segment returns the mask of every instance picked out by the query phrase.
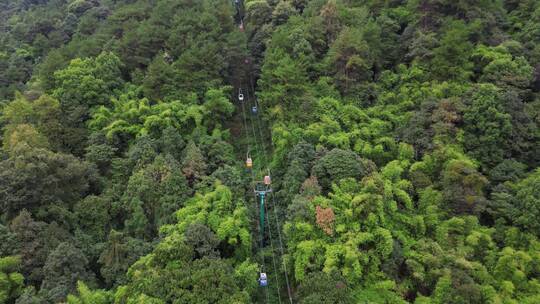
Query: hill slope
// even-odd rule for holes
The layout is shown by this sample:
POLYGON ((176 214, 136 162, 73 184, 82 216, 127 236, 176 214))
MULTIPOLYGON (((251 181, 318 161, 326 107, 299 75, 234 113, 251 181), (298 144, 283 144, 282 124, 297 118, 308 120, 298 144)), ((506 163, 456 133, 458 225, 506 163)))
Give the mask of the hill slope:
POLYGON ((2 138, 0 171, 0 303, 335 303, 540 303, 540 127, 540 4, 536 1, 455 1, 253 0, 249 1, 191 0, 76 0, 0 1, 0 99, 2 138), (261 210, 252 185, 271 172, 272 190, 261 210), (259 272, 267 272, 269 287, 258 287, 259 272), (255 168, 247 171, 244 158, 252 157, 255 168), (267 214, 261 241, 260 212, 267 214))

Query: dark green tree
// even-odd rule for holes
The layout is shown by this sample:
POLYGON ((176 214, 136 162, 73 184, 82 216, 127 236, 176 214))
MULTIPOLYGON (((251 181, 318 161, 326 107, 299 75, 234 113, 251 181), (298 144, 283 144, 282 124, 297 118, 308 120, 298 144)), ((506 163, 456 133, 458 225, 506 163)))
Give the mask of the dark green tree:
POLYGON ((440 40, 440 45, 433 50, 434 57, 431 63, 433 74, 441 80, 447 80, 467 81, 472 74, 473 64, 469 58, 472 51, 473 46, 469 39, 470 32, 466 24, 460 20, 450 21, 446 24, 444 33, 440 40))
POLYGON ((516 192, 515 197, 513 200, 513 213, 516 224, 526 229, 526 230, 539 236, 540 226, 538 222, 534 220, 540 213, 540 193, 539 189, 540 181, 540 170, 537 169, 526 178, 516 184, 516 192))
POLYGON ((200 150, 195 143, 192 141, 188 143, 186 148, 184 152, 184 157, 182 163, 182 171, 188 181, 190 186, 194 185, 199 180, 206 175, 206 171, 207 165, 206 161, 200 150))
POLYGON ((123 233, 113 230, 111 230, 104 248, 99 257, 98 261, 101 266, 100 273, 105 280, 107 287, 114 287, 126 283, 126 273, 130 266, 142 256, 150 252, 151 248, 151 244, 147 243, 138 239, 132 238, 123 233))
POLYGON ((471 151, 473 156, 489 167, 500 162, 510 154, 511 138, 512 127, 510 115, 506 113, 501 103, 501 97, 496 87, 488 84, 482 84, 471 92, 470 101, 466 102, 466 107, 463 115, 463 119, 465 126, 465 147, 471 151))
POLYGON ((2 213, 8 218, 12 218, 25 208, 31 211, 44 211, 44 208, 51 204, 58 204, 60 207, 70 209, 79 199, 95 190, 96 170, 87 163, 81 161, 70 155, 55 153, 42 149, 34 149, 23 146, 16 150, 16 155, 0 162, 0 196, 2 213))
POLYGON ((364 167, 360 158, 357 154, 351 151, 343 150, 335 148, 315 162, 313 169, 314 174, 317 178, 318 182, 325 191, 330 190, 332 183, 340 181, 342 179, 352 177, 358 179, 362 178, 368 173, 364 167))
POLYGON ((487 179, 476 170, 476 166, 468 160, 452 160, 447 163, 442 175, 442 182, 446 201, 450 211, 457 214, 468 213, 477 213, 485 207, 486 201, 484 195, 484 188, 487 183, 487 179))
POLYGON ((300 303, 312 303, 323 304, 338 303, 342 304, 349 303, 354 303, 354 301, 345 280, 339 274, 335 273, 328 274, 323 272, 315 272, 309 274, 301 285, 298 291, 300 303))
POLYGON ((70 293, 75 291, 77 281, 85 281, 93 284, 94 276, 88 269, 88 261, 84 254, 77 248, 68 242, 63 242, 50 253, 44 266, 44 277, 40 291, 48 301, 55 302, 63 300, 70 293))
POLYGON ((93 243, 100 243, 105 241, 107 233, 110 229, 112 219, 110 214, 111 204, 107 197, 101 196, 88 196, 83 199, 74 205, 74 214, 77 219, 77 227, 92 238, 93 243))
POLYGON ((0 224, 0 256, 9 256, 13 254, 16 254, 19 248, 19 247, 16 240, 16 235, 9 230, 8 227, 4 226, 5 225, 0 224))
MULTIPOLYGON (((374 45, 369 44, 366 38, 366 32, 354 27, 346 27, 340 33, 332 45, 327 55, 327 64, 326 68, 330 71, 334 77, 337 86, 342 94, 346 95, 351 94, 355 95, 359 94, 360 84, 373 80, 376 61, 376 51, 373 49, 374 45)), ((360 94, 356 97, 363 97, 360 94)))
POLYGON ((146 97, 152 100, 160 100, 170 95, 175 96, 174 92, 170 91, 174 89, 174 70, 168 62, 165 54, 159 54, 154 59, 148 68, 148 71, 144 79, 143 86, 143 91, 146 97))
POLYGON ((204 257, 215 258, 219 257, 219 253, 216 249, 219 244, 219 240, 213 232, 206 226, 202 224, 197 223, 193 223, 187 228, 185 233, 186 243, 188 245, 194 249, 195 258, 202 258, 204 257))
POLYGON ((305 119, 313 108, 313 99, 310 95, 309 84, 305 67, 301 66, 296 62, 282 49, 271 49, 267 51, 265 63, 262 68, 261 79, 257 82, 262 91, 259 96, 261 104, 270 109, 272 117, 283 119, 290 119, 295 118, 301 121, 305 119))
POLYGON ((54 223, 49 225, 44 222, 39 221, 35 221, 27 211, 23 210, 17 217, 13 219, 10 225, 10 229, 15 235, 20 248, 19 253, 21 256, 21 270, 28 284, 35 285, 39 285, 43 279, 45 274, 43 268, 46 262, 48 255, 62 242, 69 241, 69 233, 59 227, 54 223))

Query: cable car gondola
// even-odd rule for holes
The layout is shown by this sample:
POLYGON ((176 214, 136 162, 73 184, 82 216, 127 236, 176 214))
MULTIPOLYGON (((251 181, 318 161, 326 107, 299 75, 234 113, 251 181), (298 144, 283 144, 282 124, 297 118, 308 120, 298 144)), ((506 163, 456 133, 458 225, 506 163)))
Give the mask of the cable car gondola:
POLYGON ((268 286, 267 276, 266 273, 261 272, 260 275, 259 280, 258 278, 259 284, 259 286, 264 287, 268 286))
POLYGON ((238 98, 241 103, 244 99, 244 96, 241 90, 241 88, 239 91, 238 98))

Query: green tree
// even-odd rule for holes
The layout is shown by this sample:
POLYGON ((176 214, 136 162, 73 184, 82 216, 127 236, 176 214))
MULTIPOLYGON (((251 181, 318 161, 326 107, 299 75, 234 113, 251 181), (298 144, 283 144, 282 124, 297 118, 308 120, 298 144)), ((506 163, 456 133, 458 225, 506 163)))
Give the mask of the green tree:
POLYGON ((35 288, 31 286, 24 289, 21 294, 17 299, 15 303, 18 304, 43 304, 47 302, 43 299, 43 298, 38 295, 37 294, 35 288))
POLYGON ((290 119, 295 118, 301 121, 305 119, 313 107, 313 101, 310 92, 309 84, 305 67, 301 66, 290 57, 284 50, 276 48, 267 50, 265 63, 262 68, 261 78, 258 82, 261 92, 259 96, 261 104, 269 109, 271 117, 282 119, 290 119))
POLYGON ((346 27, 340 33, 328 52, 326 60, 326 66, 328 70, 332 72, 337 86, 344 95, 353 94, 359 94, 358 89, 360 88, 359 84, 363 82, 367 82, 373 79, 373 71, 375 68, 376 53, 368 43, 365 38, 366 33, 358 28, 352 27, 346 27))
POLYGON ((476 166, 468 160, 451 160, 446 165, 442 175, 442 180, 445 197, 449 210, 457 214, 466 213, 477 213, 485 207, 486 201, 484 195, 484 188, 487 183, 487 179, 476 170, 476 166))
POLYGON ((166 60, 166 54, 158 54, 154 59, 148 68, 148 71, 144 79, 143 84, 143 91, 146 97, 152 100, 159 100, 163 99, 167 96, 170 96, 172 92, 174 84, 173 80, 174 78, 174 70, 166 60))
POLYGON ((200 258, 207 257, 214 258, 219 256, 219 254, 216 250, 219 244, 219 240, 213 231, 205 225, 197 223, 193 223, 187 228, 185 232, 186 244, 193 248, 196 258, 200 258))
MULTIPOLYGON (((202 258, 194 261, 188 264, 183 263, 173 269, 169 266, 164 269, 160 267, 158 271, 151 270, 155 268, 148 265, 142 261, 137 262, 130 270, 131 283, 125 287, 132 292, 124 291, 121 287, 116 294, 116 298, 128 300, 127 302, 150 298, 155 302, 144 301, 144 303, 163 303, 175 300, 188 303, 245 303, 250 301, 247 293, 241 290, 235 277, 230 275, 234 270, 225 260, 202 258), (135 271, 146 275, 142 276, 139 275, 135 276, 135 271)), ((150 255, 149 259, 156 259, 150 255)))
POLYGON ((293 6, 290 2, 286 1, 279 1, 275 7, 273 13, 272 11, 272 15, 273 25, 278 26, 287 22, 287 21, 292 15, 296 13, 296 12, 293 6))
POLYGON ((20 124, 9 130, 9 134, 4 138, 4 150, 9 153, 13 156, 21 150, 24 149, 45 149, 49 148, 49 144, 47 140, 44 136, 37 132, 35 128, 30 125, 24 124, 20 124))
POLYGON ((88 196, 75 204, 73 210, 78 222, 77 227, 92 237, 93 243, 99 243, 104 241, 112 221, 111 215, 110 214, 111 204, 107 197, 99 196, 88 196))
POLYGON ((234 200, 231 190, 217 181, 211 191, 203 195, 198 193, 184 205, 176 214, 178 223, 169 229, 179 230, 183 234, 189 226, 194 223, 206 224, 216 235, 220 241, 221 254, 227 257, 231 254, 239 260, 248 257, 251 250, 251 237, 246 208, 241 201, 234 200))
POLYGON ((8 227, 4 226, 5 225, 0 224, 0 256, 8 256, 14 254, 18 251, 18 245, 16 241, 16 235, 9 230, 8 227))
POLYGON ((251 1, 246 1, 245 7, 246 13, 246 19, 249 23, 249 26, 254 28, 253 31, 255 32, 259 30, 262 26, 270 21, 272 17, 272 9, 268 2, 269 1, 257 0, 251 1))
POLYGON ((11 221, 10 230, 14 233, 19 246, 19 252, 21 256, 21 270, 29 285, 36 285, 40 284, 44 276, 43 267, 50 252, 54 250, 60 243, 68 240, 69 236, 68 232, 57 226, 57 224, 47 224, 41 221, 35 221, 27 211, 23 210, 18 216, 11 221))
POLYGON ((27 100, 24 96, 18 95, 16 99, 8 104, 3 111, 2 118, 5 124, 4 133, 4 148, 7 150, 14 149, 17 144, 22 141, 26 142, 33 147, 47 147, 50 145, 54 150, 58 150, 61 146, 61 141, 59 137, 62 133, 60 114, 60 106, 58 101, 47 95, 43 95, 36 100, 32 101, 27 100))
POLYGON ((493 84, 497 86, 510 89, 515 88, 525 89, 530 85, 533 75, 533 69, 529 64, 525 58, 521 57, 514 58, 506 46, 502 45, 490 48, 483 46, 479 46, 474 53, 473 57, 479 57, 482 70, 480 81, 493 84))
POLYGON ((126 191, 122 199, 125 209, 126 224, 129 230, 135 237, 151 239, 156 236, 158 230, 161 225, 174 222, 173 213, 179 209, 191 193, 186 178, 181 172, 181 166, 175 160, 170 157, 157 156, 153 162, 135 171, 128 181, 126 191))
POLYGON ((244 303, 249 301, 250 294, 256 287, 256 266, 248 258, 251 241, 245 207, 232 201, 232 194, 228 188, 217 183, 214 190, 204 195, 198 194, 177 212, 177 224, 162 227, 163 237, 152 252, 135 263, 128 272, 128 283, 118 288, 115 298, 122 302, 139 301, 162 303, 168 301, 179 300, 183 302, 226 303, 244 303), (231 257, 230 253, 236 251, 233 259, 218 259, 213 250, 218 248, 221 257, 231 257), (203 238, 198 234, 205 230, 203 238))
POLYGON ((12 303, 21 293, 24 286, 24 277, 18 272, 20 264, 20 256, 12 256, 10 257, 6 257, 0 258, 0 303, 12 303))
POLYGON ((32 211, 42 210, 52 204, 56 204, 63 208, 70 209, 78 200, 91 192, 96 180, 96 173, 94 168, 87 163, 81 161, 70 155, 55 153, 42 149, 33 149, 26 146, 18 148, 12 158, 0 162, 1 174, 0 189, 1 210, 8 218, 12 218, 25 208, 32 211))
POLYGON ((305 281, 301 284, 298 292, 300 300, 300 303, 326 304, 335 303, 354 303, 349 288, 346 284, 344 279, 337 273, 328 274, 323 272, 318 272, 309 274, 305 281))
POLYGON ((187 146, 184 152, 185 153, 184 158, 182 162, 182 171, 186 177, 190 185, 193 185, 203 177, 206 175, 206 169, 207 167, 206 160, 197 146, 192 140, 187 145, 187 146))
POLYGON ((121 63, 119 58, 112 53, 102 53, 98 57, 82 59, 78 58, 71 61, 69 66, 54 73, 55 85, 52 95, 60 101, 61 109, 64 116, 63 124, 65 129, 64 140, 64 146, 70 151, 81 153, 87 136, 87 131, 84 125, 89 118, 91 109, 100 105, 108 104, 111 97, 115 95, 115 90, 119 89, 123 82, 121 75, 121 63))
POLYGON ((45 274, 40 291, 49 301, 57 302, 63 300, 70 293, 74 292, 76 287, 77 281, 93 282, 94 278, 88 268, 88 260, 80 250, 67 241, 58 245, 58 247, 52 251, 48 257, 43 269, 45 274))
POLYGON ((304 142, 302 142, 297 144, 292 148, 287 157, 288 164, 283 183, 283 190, 289 199, 292 199, 299 191, 303 183, 309 176, 315 156, 315 150, 313 146, 304 142))
POLYGON ((473 46, 469 39, 470 32, 466 24, 460 20, 455 20, 447 23, 445 29, 444 35, 441 37, 439 46, 433 50, 434 56, 431 65, 434 75, 443 80, 447 79, 461 81, 467 81, 472 73, 473 63, 469 60, 473 47, 473 46))
POLYGON ((150 244, 138 239, 132 238, 121 232, 111 230, 108 236, 108 239, 99 257, 98 262, 101 266, 100 273, 108 287, 115 287, 127 282, 126 276, 128 268, 141 257, 150 252, 152 247, 150 244))
POLYGON ((540 176, 540 170, 537 169, 527 177, 516 184, 516 195, 513 201, 513 213, 516 224, 523 227, 530 232, 539 236, 540 227, 538 222, 534 220, 540 213, 540 194, 539 190, 540 176))
POLYGON ((113 91, 120 88, 122 84, 120 59, 114 53, 102 53, 98 57, 82 59, 78 58, 71 61, 67 68, 57 71, 54 75, 56 85, 53 91, 53 96, 59 99, 62 106, 63 111, 75 109, 79 107, 89 108, 94 106, 108 103, 108 99, 113 91))
POLYGON ((504 111, 497 88, 489 84, 482 84, 471 92, 470 102, 468 102, 463 115, 463 120, 465 124, 465 147, 471 151, 473 156, 478 159, 484 164, 490 167, 500 162, 508 156, 511 143, 510 135, 512 131, 511 116, 504 111))
POLYGON ((163 130, 161 138, 161 151, 166 154, 170 155, 180 162, 181 158, 181 154, 186 145, 184 137, 173 127, 168 127, 163 130))
POLYGON ((358 179, 360 179, 368 173, 366 169, 358 155, 351 151, 343 150, 335 148, 314 163, 313 171, 319 183, 324 190, 329 190, 333 182, 346 178, 352 177, 358 179))
POLYGON ((108 142, 104 134, 95 132, 91 134, 88 141, 89 143, 88 147, 85 150, 85 160, 96 165, 102 175, 107 175, 110 171, 112 164, 112 160, 118 150, 114 145, 108 142))
POLYGON ((111 294, 105 291, 98 290, 96 291, 90 290, 83 282, 79 281, 77 284, 77 290, 78 296, 72 295, 68 295, 67 300, 67 304, 108 304, 113 303, 113 298, 111 294))

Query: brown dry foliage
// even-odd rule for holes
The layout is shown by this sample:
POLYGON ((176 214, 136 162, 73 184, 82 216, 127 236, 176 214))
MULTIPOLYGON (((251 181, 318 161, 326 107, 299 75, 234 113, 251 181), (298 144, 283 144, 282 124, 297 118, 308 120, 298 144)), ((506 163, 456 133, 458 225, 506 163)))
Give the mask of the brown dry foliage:
POLYGON ((335 219, 335 215, 333 209, 329 207, 330 208, 323 208, 320 206, 316 206, 316 220, 317 224, 325 233, 329 235, 333 235, 334 229, 333 231, 333 226, 335 219))

